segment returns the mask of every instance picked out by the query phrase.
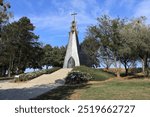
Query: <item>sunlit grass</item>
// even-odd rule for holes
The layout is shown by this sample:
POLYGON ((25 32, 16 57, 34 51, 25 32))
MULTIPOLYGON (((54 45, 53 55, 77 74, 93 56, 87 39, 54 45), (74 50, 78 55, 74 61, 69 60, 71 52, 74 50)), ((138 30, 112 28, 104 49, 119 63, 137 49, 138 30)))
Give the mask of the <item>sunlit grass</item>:
POLYGON ((139 76, 134 78, 134 76, 131 77, 133 78, 115 78, 115 75, 106 72, 101 69, 94 69, 82 66, 80 67, 76 67, 72 70, 77 71, 86 72, 92 75, 93 79, 93 80, 88 82, 87 84, 73 85, 66 85, 62 86, 36 98, 34 99, 40 99, 40 100, 44 99, 48 100, 47 99, 53 100, 51 99, 57 100, 55 99, 62 100, 106 100, 149 100, 150 98, 150 79, 146 79, 139 76))
POLYGON ((35 99, 56 99, 61 100, 68 99, 75 100, 73 99, 80 100, 133 100, 149 100, 150 98, 150 79, 133 79, 129 80, 117 79, 113 79, 106 81, 102 81, 90 82, 87 84, 78 85, 74 86, 63 86, 59 87, 56 89, 52 90, 52 91, 40 96, 37 98, 35 99))

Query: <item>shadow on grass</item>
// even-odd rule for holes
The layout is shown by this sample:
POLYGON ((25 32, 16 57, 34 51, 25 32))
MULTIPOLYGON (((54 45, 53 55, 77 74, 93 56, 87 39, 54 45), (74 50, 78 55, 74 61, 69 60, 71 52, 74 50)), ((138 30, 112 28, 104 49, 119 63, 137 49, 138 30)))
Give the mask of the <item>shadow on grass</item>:
POLYGON ((101 71, 106 72, 114 76, 116 76, 116 73, 105 69, 100 69, 101 71))
POLYGON ((69 98, 74 92, 74 90, 79 89, 84 89, 89 88, 89 85, 91 84, 81 84, 79 85, 67 85, 61 86, 46 93, 39 96, 35 98, 30 99, 33 100, 69 100, 69 98))
POLYGON ((143 75, 131 75, 130 77, 129 75, 127 79, 144 79, 146 77, 143 75))
POLYGON ((134 73, 130 73, 126 74, 125 72, 121 73, 120 74, 121 77, 134 76, 135 74, 134 73))
POLYGON ((123 72, 120 76, 126 79, 142 79, 146 78, 144 74, 140 73, 128 73, 128 75, 127 75, 124 73, 123 72))

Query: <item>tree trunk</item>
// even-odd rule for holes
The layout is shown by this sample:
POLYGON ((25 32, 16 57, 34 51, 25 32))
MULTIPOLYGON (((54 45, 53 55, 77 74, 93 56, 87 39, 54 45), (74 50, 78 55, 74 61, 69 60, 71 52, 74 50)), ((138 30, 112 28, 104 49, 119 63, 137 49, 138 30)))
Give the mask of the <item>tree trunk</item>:
POLYGON ((109 65, 107 63, 106 68, 108 71, 109 69, 109 65))
POLYGON ((120 78, 120 73, 118 69, 117 72, 117 78, 120 78))
POLYGON ((108 71, 109 67, 109 61, 107 56, 106 64, 106 68, 108 71))
POLYGON ((8 70, 8 77, 11 77, 11 71, 9 67, 8 70))
POLYGON ((0 78, 2 75, 2 67, 0 67, 0 78))
POLYGON ((9 62, 8 73, 8 77, 12 76, 11 75, 11 69, 12 57, 10 56, 9 62))
POLYGON ((142 63, 142 71, 144 75, 145 71, 144 59, 141 59, 142 63))
POLYGON ((128 75, 128 68, 125 68, 126 74, 127 77, 128 75))
POLYGON ((4 65, 2 68, 2 76, 4 77, 6 73, 6 67, 4 65))
POLYGON ((17 76, 21 70, 21 66, 20 68, 21 64, 21 60, 22 52, 20 48, 19 51, 20 49, 19 54, 17 67, 16 72, 17 76))
POLYGON ((147 61, 147 57, 145 55, 144 62, 144 66, 147 70, 148 66, 147 61))
POLYGON ((144 57, 144 62, 145 72, 145 76, 148 77, 149 77, 149 73, 148 60, 148 52, 144 57))
POLYGON ((119 59, 119 65, 117 65, 117 61, 115 56, 114 61, 115 61, 116 73, 117 78, 120 78, 120 70, 121 64, 119 59))
POLYGON ((116 75, 117 77, 117 61, 115 56, 114 58, 114 65, 116 69, 115 68, 116 75))
POLYGON ((118 68, 119 66, 118 70, 118 74, 117 77, 120 78, 121 66, 121 62, 119 58, 119 62, 118 60, 119 64, 118 68))
POLYGON ((126 62, 124 65, 125 69, 125 74, 127 77, 128 73, 128 70, 126 62))
POLYGON ((8 77, 11 77, 11 73, 14 66, 13 63, 14 65, 14 56, 12 56, 10 55, 9 65, 8 72, 8 77))

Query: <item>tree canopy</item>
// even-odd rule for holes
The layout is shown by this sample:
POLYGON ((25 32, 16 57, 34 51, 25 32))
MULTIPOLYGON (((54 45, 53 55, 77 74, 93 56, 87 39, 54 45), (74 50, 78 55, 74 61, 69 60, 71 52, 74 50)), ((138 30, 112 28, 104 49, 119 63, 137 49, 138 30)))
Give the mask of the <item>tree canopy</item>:
POLYGON ((8 70, 8 76, 12 76, 10 75, 13 74, 24 72, 25 69, 32 66, 32 68, 36 67, 37 68, 39 67, 36 61, 37 60, 40 60, 42 56, 42 47, 38 40, 39 37, 33 33, 33 32, 35 28, 28 18, 26 17, 22 17, 19 21, 7 24, 2 29, 2 35, 1 40, 4 46, 3 46, 1 55, 0 56, 2 58, 0 62, 0 67, 3 69, 0 69, 4 72, 1 74, 5 74, 6 70, 8 70), (41 56, 38 55, 40 54, 41 56), (35 59, 36 57, 36 60, 35 59))
MULTIPOLYGON (((111 18, 105 15, 98 18, 97 19, 97 24, 93 25, 88 28, 87 36, 91 35, 90 36, 93 41, 96 40, 96 44, 90 43, 91 45, 90 46, 94 48, 97 47, 93 52, 99 54, 99 56, 94 56, 94 59, 91 60, 93 60, 99 58, 98 64, 105 66, 108 70, 112 63, 116 68, 116 74, 117 72, 119 78, 119 72, 120 74, 121 62, 124 67, 125 67, 126 71, 126 76, 128 73, 128 69, 132 67, 132 68, 136 66, 137 61, 142 63, 143 72, 148 76, 149 74, 150 60, 150 27, 145 22, 145 17, 142 17, 130 20, 117 18, 111 18)), ((85 47, 86 44, 84 44, 87 41, 86 37, 83 43, 85 47)), ((91 49, 85 49, 90 53, 91 49)), ((87 58, 89 58, 92 56, 89 54, 87 55, 91 56, 87 58)))

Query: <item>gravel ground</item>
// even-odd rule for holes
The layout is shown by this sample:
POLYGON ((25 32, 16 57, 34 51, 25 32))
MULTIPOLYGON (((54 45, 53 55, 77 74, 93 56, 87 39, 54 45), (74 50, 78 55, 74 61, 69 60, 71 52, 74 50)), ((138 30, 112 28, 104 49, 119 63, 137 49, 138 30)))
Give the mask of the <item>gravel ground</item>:
POLYGON ((3 100, 27 100, 36 97, 53 89, 64 84, 64 79, 67 75, 72 69, 61 69, 51 74, 45 74, 41 76, 27 82, 16 83, 8 82, 0 82, 0 99, 3 100))

